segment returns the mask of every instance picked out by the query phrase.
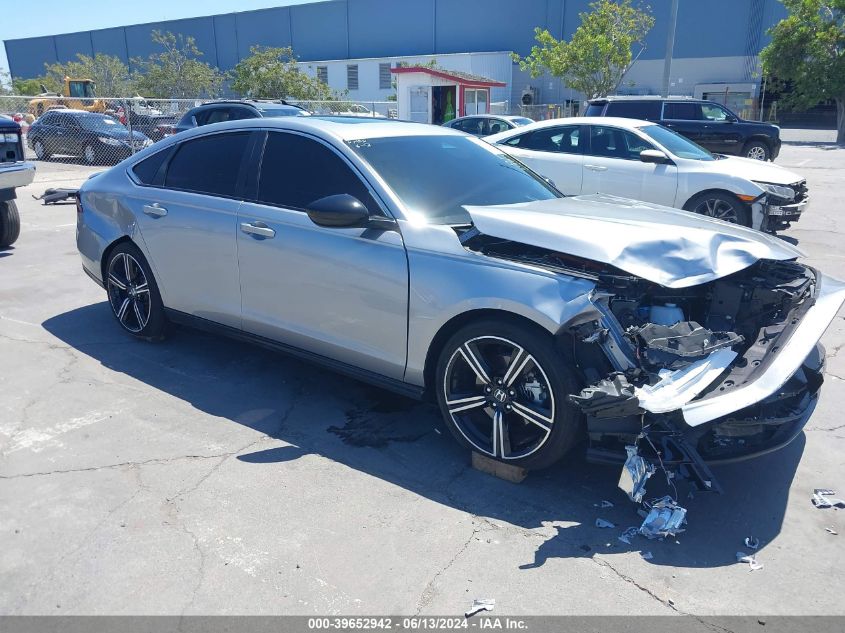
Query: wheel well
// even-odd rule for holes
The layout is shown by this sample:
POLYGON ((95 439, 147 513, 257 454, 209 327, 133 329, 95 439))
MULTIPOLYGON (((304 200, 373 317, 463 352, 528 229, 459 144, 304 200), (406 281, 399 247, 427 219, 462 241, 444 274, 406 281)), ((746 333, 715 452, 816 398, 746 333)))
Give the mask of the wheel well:
POLYGON ((743 147, 747 147, 750 143, 758 141, 766 145, 770 152, 771 150, 772 144, 769 138, 765 136, 761 135, 755 135, 757 136, 752 136, 747 139, 743 147))
POLYGON ((434 392, 430 387, 434 384, 437 364, 441 351, 451 336, 461 328, 474 321, 485 319, 493 319, 516 324, 540 331, 552 336, 549 332, 533 321, 523 316, 510 312, 494 309, 477 309, 455 316, 441 327, 432 340, 427 353, 424 368, 424 377, 426 393, 426 398, 430 399, 434 397, 434 392))
POLYGON ((736 194, 730 191, 721 189, 709 189, 698 192, 693 195, 687 200, 684 203, 682 207, 683 210, 689 210, 687 207, 691 201, 705 194, 715 193, 722 194, 730 196, 735 199, 742 204, 746 204, 741 200, 740 200, 736 194))
POLYGON ((129 236, 122 236, 108 245, 101 256, 101 278, 105 284, 105 281, 107 276, 106 271, 106 267, 112 251, 120 244, 128 242, 133 242, 129 236))

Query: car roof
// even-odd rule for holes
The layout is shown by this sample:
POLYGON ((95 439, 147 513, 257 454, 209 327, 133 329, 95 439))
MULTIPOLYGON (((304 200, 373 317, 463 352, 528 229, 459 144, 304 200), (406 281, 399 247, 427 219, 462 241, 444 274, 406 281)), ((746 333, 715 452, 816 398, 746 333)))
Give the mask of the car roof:
POLYGON ((642 95, 638 96, 634 95, 614 95, 589 100, 589 103, 595 103, 615 101, 656 101, 660 100, 675 101, 703 101, 694 97, 681 95, 664 97, 656 95, 642 95))
POLYGON ((330 136, 341 142, 363 139, 404 136, 448 136, 465 137, 465 133, 445 127, 427 124, 376 118, 333 116, 292 117, 273 117, 237 120, 195 127, 171 138, 179 140, 216 131, 250 129, 255 128, 289 130, 316 133, 323 136, 330 136))

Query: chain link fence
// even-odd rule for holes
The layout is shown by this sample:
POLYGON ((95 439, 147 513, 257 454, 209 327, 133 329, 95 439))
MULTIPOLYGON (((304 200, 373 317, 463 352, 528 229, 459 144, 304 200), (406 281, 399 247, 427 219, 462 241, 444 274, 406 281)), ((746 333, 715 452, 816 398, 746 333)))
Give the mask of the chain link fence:
MULTIPOLYGON (((221 102, 220 110, 203 123, 217 122, 243 117, 232 110, 227 113, 224 101, 197 99, 91 98, 54 95, 12 96, 0 96, 0 114, 13 118, 21 124, 27 159, 109 164, 117 162, 153 143, 176 133, 177 124, 188 110, 209 101, 221 102)), ((331 115, 394 119, 398 117, 397 103, 393 101, 362 101, 346 100, 312 101, 291 100, 287 102, 296 105, 315 115, 331 115)), ((577 115, 577 109, 571 104, 544 104, 527 106, 503 101, 490 104, 490 113, 526 116, 537 121, 577 115)))
MULTIPOLYGON (((200 99, 88 98, 79 98, 52 94, 35 96, 0 96, 0 114, 13 118, 21 125, 27 159, 107 164, 115 163, 149 145, 175 133, 177 125, 187 111, 196 106, 212 101, 221 102, 221 107, 213 119, 209 118, 205 123, 217 122, 244 117, 235 114, 236 110, 225 108, 225 101, 200 99)), ((381 118, 397 118, 397 102, 348 101, 289 101, 313 114, 381 118)))

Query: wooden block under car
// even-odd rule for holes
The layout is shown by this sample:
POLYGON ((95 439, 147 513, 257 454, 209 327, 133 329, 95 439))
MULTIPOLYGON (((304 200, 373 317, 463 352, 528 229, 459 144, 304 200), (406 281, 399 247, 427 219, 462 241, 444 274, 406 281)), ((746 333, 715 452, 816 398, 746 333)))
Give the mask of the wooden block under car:
POLYGON ((527 477, 528 471, 524 468, 500 462, 483 455, 476 452, 472 452, 472 467, 479 471, 492 475, 501 479, 515 483, 520 483, 527 477))

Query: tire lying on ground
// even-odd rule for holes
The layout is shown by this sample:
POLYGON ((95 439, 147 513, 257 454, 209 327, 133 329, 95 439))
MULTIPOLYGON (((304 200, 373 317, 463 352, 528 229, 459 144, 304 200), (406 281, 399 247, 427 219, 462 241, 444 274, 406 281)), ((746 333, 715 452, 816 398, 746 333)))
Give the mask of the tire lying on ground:
POLYGON ((0 202, 0 248, 4 248, 10 246, 18 239, 20 232, 20 216, 14 199, 0 202))

